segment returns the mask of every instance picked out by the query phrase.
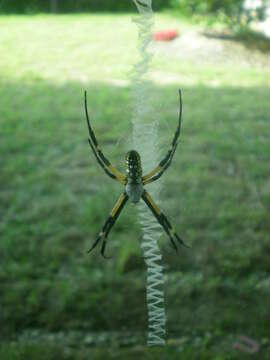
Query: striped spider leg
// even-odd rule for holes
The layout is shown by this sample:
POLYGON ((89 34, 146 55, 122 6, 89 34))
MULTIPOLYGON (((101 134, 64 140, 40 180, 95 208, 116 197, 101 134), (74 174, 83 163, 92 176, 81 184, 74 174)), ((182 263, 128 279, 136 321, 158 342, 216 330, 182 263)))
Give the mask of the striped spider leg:
MULTIPOLYGON (((170 148, 167 154, 155 168, 150 172, 146 175, 142 177, 143 185, 146 185, 160 178, 162 175, 170 165, 176 150, 181 130, 182 110, 182 96, 180 88, 179 90, 179 98, 180 104, 178 125, 170 148)), ((183 241, 177 234, 174 230, 172 226, 167 218, 155 203, 148 192, 145 189, 141 197, 150 209, 157 220, 166 232, 168 235, 174 248, 177 253, 177 248, 176 244, 174 240, 175 238, 182 246, 189 247, 183 241)))
POLYGON ((170 165, 172 161, 175 152, 178 144, 178 141, 181 129, 182 109, 182 99, 181 90, 179 89, 180 108, 179 113, 179 119, 177 128, 170 148, 167 154, 161 161, 151 172, 146 175, 142 177, 143 185, 145 185, 157 180, 161 177, 161 176, 170 165))
POLYGON ((105 256, 105 253, 106 241, 110 231, 125 205, 128 200, 128 196, 126 192, 122 193, 111 212, 104 225, 96 240, 88 252, 91 252, 98 244, 100 240, 104 237, 101 249, 101 253, 104 258, 108 259, 109 258, 105 256))
POLYGON ((127 180, 127 177, 115 168, 105 156, 99 146, 93 130, 91 126, 88 114, 87 105, 87 94, 85 90, 84 97, 84 101, 86 118, 88 127, 89 135, 89 144, 93 152, 96 159, 107 175, 112 178, 125 185, 127 180))
POLYGON ((145 189, 142 195, 142 198, 153 214, 156 218, 159 223, 163 228, 169 237, 172 244, 176 252, 178 253, 178 250, 176 244, 174 240, 176 239, 180 244, 188 248, 190 247, 184 243, 182 239, 178 236, 171 224, 167 218, 160 209, 146 190, 145 189))
MULTIPOLYGON (((84 99, 85 111, 87 123, 89 134, 89 144, 99 165, 100 165, 108 176, 124 185, 125 185, 127 181, 127 177, 115 168, 105 156, 99 146, 95 135, 90 123, 87 106, 87 95, 86 90, 84 94, 84 99)), ((107 257, 105 255, 106 240, 109 233, 111 229, 128 199, 128 196, 125 191, 120 197, 110 214, 96 240, 89 252, 93 250, 97 245, 102 237, 105 236, 102 244, 101 253, 103 257, 107 257)))

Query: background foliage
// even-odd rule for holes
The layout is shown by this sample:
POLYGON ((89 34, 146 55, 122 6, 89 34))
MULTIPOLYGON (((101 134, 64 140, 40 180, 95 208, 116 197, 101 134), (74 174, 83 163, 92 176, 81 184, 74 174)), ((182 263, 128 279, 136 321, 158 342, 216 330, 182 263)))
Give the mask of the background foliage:
POLYGON ((200 13, 207 13, 216 12, 222 10, 228 13, 229 13, 236 9, 240 8, 243 2, 243 0, 171 0, 170 5, 175 8, 182 9, 183 11, 183 9, 191 13, 199 12, 200 13))
POLYGON ((240 27, 247 25, 250 22, 254 20, 263 20, 265 16, 266 4, 263 0, 262 6, 257 8, 256 10, 251 10, 244 8, 244 0, 170 0, 170 6, 174 9, 187 15, 193 15, 195 14, 200 15, 211 14, 219 17, 219 19, 224 21, 236 30, 240 27))
MULTIPOLYGON (((135 6, 132 0, 120 0, 116 1, 108 0, 57 0, 57 8, 59 12, 71 12, 104 11, 116 12, 121 11, 131 11, 135 9, 135 6)), ((13 13, 45 12, 49 12, 51 8, 51 1, 47 0, 30 0, 26 1, 16 0, 0 0, 0 11, 4 12, 13 13)), ((163 8, 168 7, 169 0, 155 0, 153 3, 154 10, 159 10, 163 8)))
MULTIPOLYGON (((132 0, 120 0, 116 1, 108 0, 49 0, 30 0, 26 1, 14 0, 0 0, 0 13, 16 13, 21 14, 45 12, 71 13, 84 12, 121 12, 134 11, 135 7, 132 0)), ((154 12, 165 8, 175 10, 180 14, 192 15, 196 14, 198 15, 213 14, 229 24, 233 27, 246 24, 255 19, 264 18, 265 6, 255 11, 248 11, 243 8, 243 0, 154 0, 152 3, 154 12)))

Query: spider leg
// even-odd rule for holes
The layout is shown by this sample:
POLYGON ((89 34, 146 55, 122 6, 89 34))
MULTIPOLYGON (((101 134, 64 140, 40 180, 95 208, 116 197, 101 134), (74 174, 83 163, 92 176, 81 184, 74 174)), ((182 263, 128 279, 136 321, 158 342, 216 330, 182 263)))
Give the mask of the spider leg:
POLYGON ((92 143, 90 139, 88 139, 89 144, 93 152, 96 159, 105 172, 108 176, 114 179, 116 179, 116 176, 114 174, 107 170, 106 166, 104 164, 98 156, 92 143))
POLYGON ((183 241, 176 233, 173 228, 166 216, 164 215, 160 209, 155 203, 149 193, 145 190, 143 191, 142 197, 144 201, 150 209, 157 220, 166 232, 169 237, 172 244, 176 252, 178 252, 178 250, 176 244, 174 240, 176 239, 180 244, 186 247, 189 247, 183 241))
POLYGON ((148 184, 158 179, 165 171, 170 165, 174 155, 176 149, 178 144, 178 140, 180 133, 181 129, 182 109, 182 99, 181 90, 179 89, 180 106, 179 115, 179 119, 178 124, 170 149, 169 149, 167 154, 155 168, 149 173, 142 178, 143 182, 143 186, 144 185, 148 184))
POLYGON ((100 240, 104 237, 104 239, 102 243, 101 253, 104 258, 109 258, 105 256, 106 241, 110 231, 125 205, 128 200, 128 196, 126 192, 122 193, 112 210, 103 227, 96 240, 92 246, 87 252, 91 252, 98 244, 100 240))
POLYGON ((171 156, 168 162, 162 167, 161 167, 159 172, 154 176, 153 176, 149 179, 145 181, 143 181, 144 186, 145 185, 150 183, 160 178, 162 175, 170 165, 172 161, 174 153, 175 153, 176 148, 177 144, 176 145, 172 151, 171 156))
POLYGON ((88 127, 89 135, 89 143, 92 150, 98 162, 103 169, 107 175, 123 184, 126 184, 126 176, 116 169, 105 156, 99 146, 93 130, 90 123, 87 106, 87 94, 85 90, 84 97, 84 101, 86 118, 88 127))

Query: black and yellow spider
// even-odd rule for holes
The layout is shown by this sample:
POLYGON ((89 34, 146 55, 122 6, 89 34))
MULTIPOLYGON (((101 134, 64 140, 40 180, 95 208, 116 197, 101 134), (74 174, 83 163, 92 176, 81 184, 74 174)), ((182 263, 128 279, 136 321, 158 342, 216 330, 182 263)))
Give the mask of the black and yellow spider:
POLYGON ((126 190, 121 195, 111 212, 96 240, 88 252, 92 251, 98 244, 101 239, 103 238, 101 253, 104 258, 106 258, 105 254, 106 240, 114 224, 128 200, 129 198, 132 203, 138 203, 142 198, 165 231, 169 237, 174 248, 177 253, 177 247, 175 242, 175 238, 181 245, 187 246, 176 233, 167 218, 153 200, 149 194, 144 188, 144 186, 160 178, 161 176, 170 165, 177 146, 181 128, 182 108, 182 101, 181 92, 179 89, 180 103, 180 108, 178 125, 170 148, 167 154, 155 168, 143 177, 140 156, 138 152, 134 150, 129 151, 126 155, 126 176, 117 170, 104 155, 99 146, 93 130, 90 124, 87 107, 87 96, 85 91, 85 111, 89 133, 89 137, 88 141, 97 161, 108 176, 124 185, 126 190))

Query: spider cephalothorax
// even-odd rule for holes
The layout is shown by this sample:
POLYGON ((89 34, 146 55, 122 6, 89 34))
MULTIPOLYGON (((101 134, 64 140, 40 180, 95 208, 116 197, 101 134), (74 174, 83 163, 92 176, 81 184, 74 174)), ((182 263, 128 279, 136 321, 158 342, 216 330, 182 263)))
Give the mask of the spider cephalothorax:
POLYGON ((186 246, 174 230, 172 226, 167 218, 156 204, 149 194, 144 188, 144 186, 160 178, 161 176, 170 165, 177 146, 181 128, 182 108, 182 103, 181 92, 179 89, 180 101, 180 109, 178 125, 170 148, 165 156, 155 168, 143 177, 140 156, 138 152, 134 150, 129 151, 126 155, 126 176, 117 170, 104 155, 99 146, 92 128, 90 122, 88 114, 86 92, 85 93, 85 109, 87 122, 89 133, 89 144, 97 161, 108 176, 119 182, 125 186, 125 190, 121 195, 111 212, 102 229, 98 235, 96 240, 90 249, 89 252, 93 250, 102 238, 103 238, 101 253, 104 258, 105 255, 106 240, 111 229, 129 198, 132 203, 138 203, 142 197, 142 199, 150 209, 169 237, 174 248, 177 252, 176 240, 182 245, 186 246))

